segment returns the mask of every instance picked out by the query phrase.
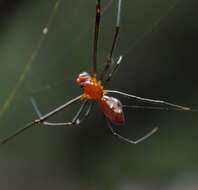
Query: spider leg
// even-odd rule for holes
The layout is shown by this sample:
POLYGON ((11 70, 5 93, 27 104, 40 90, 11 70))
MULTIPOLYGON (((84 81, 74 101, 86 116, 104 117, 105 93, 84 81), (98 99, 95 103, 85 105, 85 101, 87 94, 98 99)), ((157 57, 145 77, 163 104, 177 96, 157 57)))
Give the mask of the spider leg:
POLYGON ((139 109, 146 110, 144 109, 151 110, 166 111, 179 111, 183 112, 184 111, 197 112, 198 110, 194 109, 189 109, 191 110, 184 109, 186 110, 175 108, 171 108, 156 106, 146 106, 132 105, 121 105, 124 107, 133 109, 137 109, 141 110, 139 109))
MULTIPOLYGON (((46 121, 42 122, 43 125, 52 126, 66 126, 75 125, 79 123, 78 120, 79 116, 88 102, 89 101, 85 100, 80 107, 75 115, 74 115, 73 119, 69 122, 61 122, 57 123, 56 121, 56 123, 52 122, 48 122, 46 121)), ((34 98, 32 96, 31 98, 31 102, 35 111, 39 117, 40 119, 42 116, 42 115, 34 98)))
POLYGON ((142 101, 143 102, 147 102, 152 103, 159 104, 167 106, 171 106, 171 107, 186 111, 191 110, 191 108, 175 104, 165 101, 161 100, 152 99, 144 98, 130 94, 129 94, 122 92, 114 90, 106 90, 107 93, 111 93, 123 95, 123 96, 131 98, 142 101))
MULTIPOLYGON (((44 125, 51 126, 67 126, 74 125, 72 126, 79 125, 81 124, 84 119, 88 116, 91 110, 92 105, 90 102, 90 104, 86 111, 82 117, 81 119, 80 116, 83 112, 89 102, 87 101, 89 100, 84 100, 84 101, 73 118, 70 122, 49 122, 45 121, 41 123, 44 125)), ((42 115, 38 107, 34 98, 32 96, 31 98, 31 102, 36 112, 40 119, 42 116, 42 115)))
POLYGON ((115 131, 112 126, 110 122, 110 121, 107 120, 108 126, 108 127, 112 133, 112 134, 116 136, 120 139, 126 142, 133 144, 137 144, 145 140, 151 136, 156 132, 157 132, 158 128, 156 127, 148 133, 142 137, 136 140, 132 140, 123 136, 122 136, 116 132, 115 131))
POLYGON ((117 59, 115 66, 114 64, 112 69, 108 74, 107 79, 106 77, 105 81, 108 82, 113 78, 111 77, 115 74, 119 67, 122 60, 123 56, 120 56, 118 60, 117 59))
MULTIPOLYGON (((80 119, 80 117, 76 117, 77 115, 77 113, 72 120, 72 121, 64 123, 63 123, 58 122, 60 123, 55 122, 57 123, 51 122, 43 122, 44 125, 51 126, 67 126, 71 125, 76 126, 81 124, 84 120, 85 119, 89 116, 91 112, 90 112, 94 104, 93 102, 91 103, 89 103, 89 105, 86 111, 80 119)), ((83 112, 81 111, 82 112, 78 115, 80 116, 80 114, 83 112)), ((81 108, 83 105, 80 107, 81 108)), ((79 108, 79 110, 78 113, 80 110, 79 108)))
POLYGON ((86 111, 82 117, 80 118, 79 118, 78 122, 82 123, 83 120, 87 118, 90 114, 92 109, 95 102, 89 102, 89 105, 86 111))
POLYGON ((27 124, 23 127, 17 130, 13 133, 10 135, 2 139, 0 139, 0 144, 4 144, 11 140, 15 137, 22 133, 28 129, 34 126, 44 122, 48 119, 55 115, 56 114, 63 110, 70 105, 76 102, 81 100, 82 95, 79 96, 68 101, 62 105, 56 108, 50 112, 29 123, 27 124))
POLYGON ((113 40, 109 55, 108 56, 105 66, 101 74, 101 80, 104 80, 105 76, 107 73, 111 65, 114 63, 113 54, 116 44, 118 37, 118 36, 120 29, 120 24, 121 12, 121 8, 122 0, 118 0, 117 18, 116 21, 115 32, 113 38, 113 40))
MULTIPOLYGON (((79 119, 80 116, 86 106, 88 102, 88 100, 84 100, 84 102, 83 102, 78 110, 71 121, 69 122, 49 122, 45 121, 41 123, 44 125, 53 126, 63 126, 78 125, 81 123, 79 119)), ((40 119, 42 116, 42 115, 34 98, 32 96, 31 99, 30 99, 35 111, 39 117, 40 119)))
POLYGON ((82 104, 77 112, 73 118, 71 122, 74 124, 72 125, 79 125, 81 122, 79 118, 81 114, 86 107, 87 103, 88 105, 88 100, 84 100, 83 104, 82 104))
POLYGON ((32 97, 31 96, 30 100, 35 111, 39 118, 43 117, 42 116, 42 115, 39 109, 38 108, 37 104, 34 98, 32 97))
POLYGON ((96 7, 95 25, 94 32, 93 48, 93 75, 96 75, 97 69, 97 54, 98 38, 99 33, 100 21, 101 11, 100 0, 97 0, 96 7))
MULTIPOLYGON (((90 112, 94 104, 94 102, 92 102, 90 103, 89 101, 89 105, 86 111, 80 119, 80 113, 78 118, 77 116, 75 121, 74 118, 73 118, 71 122, 63 123, 58 123, 46 122, 42 123, 45 125, 52 126, 66 126, 71 125, 76 126, 81 124, 84 120, 85 119, 89 116, 91 112, 90 112)), ((78 115, 76 113, 76 115, 74 117, 78 115)))

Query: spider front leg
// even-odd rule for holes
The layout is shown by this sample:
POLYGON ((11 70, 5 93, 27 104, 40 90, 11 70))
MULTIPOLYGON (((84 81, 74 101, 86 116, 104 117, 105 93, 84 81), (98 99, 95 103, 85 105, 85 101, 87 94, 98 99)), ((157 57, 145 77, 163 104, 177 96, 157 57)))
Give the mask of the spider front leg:
MULTIPOLYGON (((112 45, 108 56, 107 59, 105 66, 101 74, 100 78, 102 81, 106 81, 105 79, 106 75, 108 72, 112 64, 113 65, 114 63, 113 54, 116 44, 118 37, 118 36, 120 29, 120 24, 121 12, 121 8, 122 0, 118 0, 118 3, 117 16, 115 30, 114 34, 113 39, 112 45)), ((108 75, 107 77, 109 78, 108 75)))
POLYGON ((109 73, 107 74, 107 78, 104 80, 107 82, 109 82, 112 78, 114 74, 115 74, 119 67, 121 62, 122 62, 122 60, 123 56, 120 56, 116 62, 113 66, 113 67, 109 73))
POLYGON ((37 108, 37 113, 39 116, 39 118, 32 121, 33 122, 28 123, 23 127, 20 128, 13 133, 2 139, 0 139, 0 144, 4 144, 11 140, 17 136, 21 134, 28 129, 29 129, 35 126, 41 124, 39 123, 43 123, 48 119, 52 117, 69 106, 81 100, 82 96, 81 94, 80 96, 76 96, 78 97, 72 99, 68 101, 62 105, 56 108, 50 112, 42 116, 38 109, 37 108))
POLYGON ((100 0, 97 0, 96 4, 96 8, 95 23, 94 32, 93 47, 93 54, 92 56, 93 60, 92 65, 93 63, 92 74, 95 75, 96 75, 97 71, 97 55, 98 41, 99 33, 100 25, 101 9, 101 5, 100 0))
MULTIPOLYGON (((75 126, 80 125, 85 118, 89 115, 93 105, 93 102, 89 102, 87 101, 89 100, 84 100, 84 101, 76 113, 73 118, 70 122, 51 122, 43 121, 42 123, 43 125, 52 126, 72 126, 70 125, 75 126), (85 112, 84 113, 81 119, 80 116, 82 114, 86 107, 88 103, 89 103, 89 105, 85 112)), ((35 110, 35 111, 39 117, 40 118, 42 118, 42 115, 38 107, 34 98, 31 98, 31 102, 35 110)))

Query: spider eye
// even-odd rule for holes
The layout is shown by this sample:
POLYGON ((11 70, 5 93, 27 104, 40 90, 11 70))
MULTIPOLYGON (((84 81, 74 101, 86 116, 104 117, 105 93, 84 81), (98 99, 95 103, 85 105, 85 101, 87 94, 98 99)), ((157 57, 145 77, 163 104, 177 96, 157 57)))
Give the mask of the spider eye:
POLYGON ((80 76, 90 76, 89 73, 85 72, 83 72, 78 75, 80 76))
POLYGON ((87 72, 83 72, 79 74, 77 80, 76 79, 77 84, 78 84, 83 87, 82 83, 83 83, 89 79, 90 77, 90 76, 87 72))

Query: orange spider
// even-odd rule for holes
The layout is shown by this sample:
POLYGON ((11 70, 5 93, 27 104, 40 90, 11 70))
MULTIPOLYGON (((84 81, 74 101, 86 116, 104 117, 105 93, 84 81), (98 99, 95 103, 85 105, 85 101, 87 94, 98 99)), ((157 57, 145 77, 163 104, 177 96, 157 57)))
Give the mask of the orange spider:
POLYGON ((87 72, 84 72, 80 74, 79 75, 76 81, 83 89, 84 93, 81 97, 82 100, 86 99, 89 100, 93 100, 98 102, 102 111, 105 115, 111 122, 115 124, 120 125, 124 124, 125 118, 124 120, 124 115, 121 102, 117 99, 113 97, 110 97, 106 95, 107 93, 101 83, 102 82, 97 80, 95 74, 94 76, 90 76, 87 72))
POLYGON ((97 0, 96 6, 95 27, 94 31, 93 50, 93 69, 91 75, 86 72, 79 74, 76 80, 77 84, 83 89, 83 94, 77 97, 72 99, 64 104, 60 106, 48 113, 44 115, 41 114, 38 108, 34 99, 31 99, 33 106, 39 117, 39 118, 29 123, 15 132, 9 136, 1 140, 0 143, 3 144, 7 142, 31 127, 40 124, 51 126, 64 126, 79 125, 89 114, 91 110, 94 103, 97 102, 107 119, 109 130, 110 128, 111 132, 119 138, 129 143, 136 144, 146 139, 158 130, 155 128, 151 131, 141 138, 135 141, 131 140, 120 135, 114 131, 111 124, 119 125, 123 125, 125 122, 125 120, 122 103, 114 97, 108 96, 109 92, 110 93, 116 94, 142 101, 147 102, 164 105, 168 106, 173 108, 137 106, 128 106, 131 107, 138 108, 167 109, 188 111, 192 111, 190 108, 181 106, 160 100, 156 100, 144 98, 137 96, 114 90, 105 90, 103 85, 106 82, 110 81, 113 75, 118 68, 122 60, 122 55, 117 59, 114 58, 113 55, 120 28, 121 6, 123 0, 118 0, 118 5, 116 25, 114 34, 113 41, 107 61, 103 71, 100 76, 97 76, 97 70, 96 66, 97 58, 97 50, 98 38, 100 22, 100 17, 101 11, 100 0, 97 0), (66 123, 57 123, 47 122, 47 120, 70 105, 78 101, 82 101, 83 102, 81 106, 71 121, 66 123), (88 103, 90 104, 84 113, 84 111, 88 103), (83 117, 80 117, 82 114, 83 113, 83 117))

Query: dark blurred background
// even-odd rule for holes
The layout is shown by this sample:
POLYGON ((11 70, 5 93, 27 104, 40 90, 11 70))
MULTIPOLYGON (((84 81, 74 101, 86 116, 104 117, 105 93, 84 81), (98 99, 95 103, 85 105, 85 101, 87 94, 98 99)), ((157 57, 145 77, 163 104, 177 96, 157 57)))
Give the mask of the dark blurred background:
MULTIPOLYGON (((125 126, 118 128, 120 134, 135 139, 142 136, 158 125, 159 131, 149 139, 137 145, 128 144, 114 137, 107 127, 104 117, 96 105, 92 114, 80 127, 62 128, 48 127, 37 127, 31 129, 7 144, 0 147, 0 189, 9 190, 27 189, 31 190, 36 189, 60 190, 65 189, 94 190, 104 189, 125 190, 193 190, 198 189, 198 153, 197 149, 198 139, 198 112, 187 112, 136 110, 125 110, 127 122, 125 126)), ((80 0, 76 1, 68 0, 41 0, 28 1, 20 0, 0 0, 0 7, 0 136, 4 137, 37 117, 29 99, 33 96, 36 100, 42 113, 46 113, 81 93, 81 89, 74 83, 78 72, 91 70, 92 43, 95 5, 95 0, 80 0), (50 16, 50 27, 47 35, 42 34, 42 30, 48 23, 50 16)), ((126 92, 149 98, 162 99, 178 104, 198 109, 197 62, 198 27, 197 23, 198 13, 197 9, 198 3, 194 0, 124 0, 122 8, 121 29, 117 46, 114 56, 125 55, 122 64, 113 79, 106 87, 126 92)), ((103 0, 102 5, 105 9, 102 15, 98 57, 100 70, 102 69, 111 45, 115 25, 117 1, 103 0)), ((79 105, 75 105, 53 119, 57 121, 68 121, 79 105)), ((119 97, 124 104, 133 105, 137 103, 126 98, 119 97)))

